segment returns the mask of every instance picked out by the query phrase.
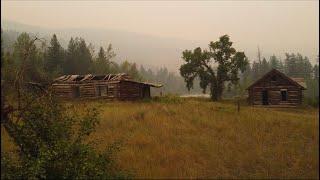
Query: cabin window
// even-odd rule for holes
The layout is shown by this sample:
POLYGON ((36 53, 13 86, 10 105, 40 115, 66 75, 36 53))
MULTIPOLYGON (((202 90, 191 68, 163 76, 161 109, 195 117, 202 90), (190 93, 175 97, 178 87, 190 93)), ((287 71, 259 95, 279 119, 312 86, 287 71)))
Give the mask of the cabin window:
POLYGON ((108 93, 107 91, 108 95, 109 96, 114 96, 114 86, 113 85, 109 85, 108 88, 108 93))
POLYGON ((287 90, 281 90, 281 100, 283 101, 287 101, 287 90))
POLYGON ((107 87, 105 86, 97 86, 96 88, 97 96, 107 96, 107 87))

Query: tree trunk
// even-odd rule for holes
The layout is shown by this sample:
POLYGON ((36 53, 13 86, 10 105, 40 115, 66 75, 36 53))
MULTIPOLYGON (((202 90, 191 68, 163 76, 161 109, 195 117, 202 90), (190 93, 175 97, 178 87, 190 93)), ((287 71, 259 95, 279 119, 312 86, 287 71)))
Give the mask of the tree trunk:
POLYGON ((218 101, 219 98, 217 88, 217 82, 213 82, 210 84, 210 88, 211 100, 214 101, 218 101))

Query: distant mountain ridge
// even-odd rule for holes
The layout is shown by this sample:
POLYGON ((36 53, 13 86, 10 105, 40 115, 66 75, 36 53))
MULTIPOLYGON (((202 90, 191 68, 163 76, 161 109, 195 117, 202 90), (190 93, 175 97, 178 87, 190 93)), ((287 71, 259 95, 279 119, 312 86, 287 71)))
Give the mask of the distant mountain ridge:
POLYGON ((166 66, 171 71, 178 72, 179 67, 183 62, 181 58, 182 51, 186 49, 191 49, 198 46, 205 47, 207 46, 207 42, 195 42, 174 38, 165 38, 149 35, 119 30, 102 29, 76 28, 54 29, 29 25, 10 21, 2 20, 1 24, 4 31, 9 30, 13 30, 19 32, 25 32, 32 33, 49 40, 54 33, 56 34, 62 46, 66 48, 71 37, 81 37, 85 39, 87 43, 92 43, 97 51, 100 46, 106 48, 110 42, 111 43, 117 56, 116 56, 115 60, 120 62, 126 60, 151 67, 161 67, 166 66))

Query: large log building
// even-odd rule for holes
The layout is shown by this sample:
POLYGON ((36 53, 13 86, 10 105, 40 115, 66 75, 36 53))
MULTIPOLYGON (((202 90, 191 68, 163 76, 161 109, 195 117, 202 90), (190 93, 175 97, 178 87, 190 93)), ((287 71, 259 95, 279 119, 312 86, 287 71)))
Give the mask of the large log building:
POLYGON ((52 85, 55 95, 61 98, 67 99, 80 98, 103 98, 107 99, 128 100, 134 100, 139 99, 150 98, 150 87, 154 87, 158 88, 163 86, 161 85, 151 83, 134 81, 131 77, 123 73, 119 74, 95 75, 87 74, 89 75, 65 75, 55 79, 52 85))
POLYGON ((266 73, 263 77, 259 79, 247 88, 249 96, 248 98, 249 104, 254 105, 281 107, 296 106, 302 103, 303 95, 303 90, 306 90, 306 87, 303 81, 303 78, 292 78, 288 77, 284 74, 273 68, 270 72, 266 73))

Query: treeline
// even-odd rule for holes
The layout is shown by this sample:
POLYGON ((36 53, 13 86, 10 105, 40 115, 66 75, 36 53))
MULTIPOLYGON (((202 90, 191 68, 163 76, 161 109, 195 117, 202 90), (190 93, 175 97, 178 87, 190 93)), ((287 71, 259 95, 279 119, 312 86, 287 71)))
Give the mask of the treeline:
MULTIPOLYGON (((175 73, 171 72, 165 67, 154 70, 150 68, 146 68, 142 65, 138 66, 137 64, 126 61, 120 62, 115 62, 114 58, 116 54, 113 49, 111 43, 106 49, 101 46, 96 54, 94 47, 90 42, 89 44, 81 37, 71 38, 66 49, 63 48, 59 42, 57 37, 54 33, 48 45, 43 39, 37 39, 29 34, 27 33, 21 33, 14 42, 10 43, 10 37, 3 37, 5 44, 3 50, 5 50, 2 62, 4 66, 2 69, 3 80, 10 82, 14 81, 14 78, 16 74, 15 69, 24 63, 27 63, 26 74, 25 80, 39 82, 49 82, 56 77, 67 74, 97 74, 120 73, 127 73, 136 80, 154 82, 164 84, 163 88, 151 91, 153 94, 168 93, 184 94, 188 92, 181 77, 175 73), (21 62, 25 57, 25 49, 29 50, 28 55, 25 62, 21 62)), ((191 93, 201 93, 200 89, 195 88, 191 93)))
MULTIPOLYGON (((16 75, 16 69, 24 63, 26 67, 24 75, 24 79, 28 81, 41 82, 49 82, 53 79, 61 75, 68 74, 89 74, 127 73, 136 80, 160 83, 164 85, 161 89, 152 89, 152 94, 155 95, 171 93, 172 94, 201 94, 202 90, 199 85, 200 81, 197 79, 194 80, 194 88, 189 91, 183 78, 176 73, 170 71, 165 67, 154 69, 149 68, 126 61, 120 62, 115 62, 114 58, 116 54, 113 49, 111 44, 106 48, 100 47, 97 53, 94 47, 91 43, 88 44, 82 37, 70 38, 67 48, 63 48, 59 42, 57 36, 53 35, 49 43, 41 39, 35 41, 34 37, 27 33, 20 33, 16 39, 10 36, 7 37, 8 33, 2 33, 2 57, 1 61, 2 67, 2 80, 9 82, 13 82, 16 75), (24 52, 28 49, 28 53, 24 52)), ((239 74, 240 82, 236 85, 226 84, 224 89, 223 96, 229 98, 245 94, 248 86, 267 72, 273 68, 281 71, 290 77, 297 77, 304 78, 307 88, 304 95, 308 104, 319 104, 319 68, 318 64, 312 65, 307 57, 300 54, 285 54, 285 58, 281 59, 274 55, 268 58, 262 57, 260 51, 258 51, 258 57, 246 66, 246 70, 239 74)))

